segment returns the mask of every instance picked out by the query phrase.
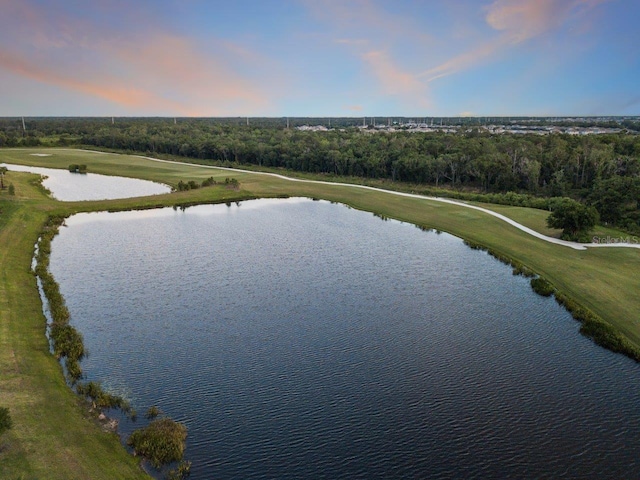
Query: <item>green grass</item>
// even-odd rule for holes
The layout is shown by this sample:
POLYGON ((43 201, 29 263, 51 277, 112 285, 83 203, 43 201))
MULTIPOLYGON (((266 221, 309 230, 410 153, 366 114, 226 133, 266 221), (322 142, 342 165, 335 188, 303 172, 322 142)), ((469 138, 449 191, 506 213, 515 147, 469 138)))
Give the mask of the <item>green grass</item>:
POLYGON ((17 197, 8 197, 5 192, 0 193, 0 297, 0 404, 9 408, 14 424, 14 428, 0 438, 0 478, 7 479, 125 479, 148 478, 140 469, 136 460, 125 452, 114 434, 105 432, 86 414, 86 410, 65 383, 60 365, 50 353, 45 333, 45 321, 34 275, 29 271, 34 245, 41 227, 54 203, 43 197, 39 189, 30 184, 33 175, 13 173, 8 174, 16 187, 17 197))
MULTIPOLYGON (((469 202, 496 212, 506 216, 536 231, 555 238, 560 238, 562 234, 562 230, 549 228, 545 222, 550 212, 544 210, 513 206, 509 206, 490 204, 475 202, 469 202)), ((599 237, 626 238, 632 235, 621 230, 601 225, 597 225, 590 234, 590 237, 599 237)))
MULTIPOLYGON (((10 445, 0 453, 0 478, 13 478, 23 474, 28 478, 135 478, 139 474, 134 460, 127 456, 115 437, 104 433, 85 416, 75 397, 65 385, 60 367, 49 353, 44 333, 44 320, 34 278, 29 269, 34 244, 41 226, 50 212, 69 214, 82 211, 115 210, 220 202, 262 197, 301 196, 326 199, 400 220, 444 231, 490 248, 498 254, 516 260, 543 277, 561 292, 598 315, 626 337, 636 349, 640 347, 640 251, 636 249, 604 248, 579 251, 538 240, 487 214, 459 206, 342 186, 292 182, 264 175, 211 169, 200 166, 159 163, 132 156, 40 148, 0 150, 0 161, 66 169, 70 163, 87 163, 89 172, 144 178, 174 185, 181 181, 202 180, 212 176, 221 182, 227 177, 237 178, 241 184, 238 192, 219 186, 136 199, 82 202, 59 202, 46 198, 39 189, 28 181, 29 175, 9 172, 9 178, 16 186, 17 196, 10 198, 3 192, 0 196, 0 318, 0 406, 9 406, 16 426, 0 440, 10 445), (52 153, 50 157, 30 156, 35 152, 52 153)), ((492 209, 546 234, 556 234, 545 227, 546 212, 525 208, 490 205, 492 209)))

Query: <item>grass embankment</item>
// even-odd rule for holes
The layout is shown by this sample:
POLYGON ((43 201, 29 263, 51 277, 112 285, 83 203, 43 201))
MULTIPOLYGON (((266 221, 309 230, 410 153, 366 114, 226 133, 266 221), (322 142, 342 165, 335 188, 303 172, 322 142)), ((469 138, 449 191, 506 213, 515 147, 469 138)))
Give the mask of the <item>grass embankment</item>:
MULTIPOLYGON (((66 169, 70 163, 87 163, 90 172, 137 177, 177 185, 179 181, 202 180, 213 175, 219 182, 232 175, 242 184, 238 191, 221 188, 206 188, 138 199, 63 203, 44 198, 36 188, 21 180, 16 186, 18 206, 7 206, 8 218, 0 233, 0 255, 2 274, 0 288, 0 324, 3 374, 0 380, 0 404, 11 407, 15 426, 9 435, 10 449, 0 454, 0 477, 12 478, 18 472, 36 472, 33 477, 58 478, 120 478, 136 466, 112 435, 104 434, 84 416, 73 394, 65 385, 60 367, 48 352, 40 301, 29 266, 37 234, 50 212, 69 214, 82 211, 113 210, 220 202, 262 197, 287 196, 315 197, 338 202, 400 220, 444 231, 489 248, 499 255, 516 260, 543 277, 565 296, 598 315, 624 336, 636 348, 640 348, 640 275, 640 250, 623 248, 575 250, 538 240, 484 213, 454 205, 343 186, 294 182, 252 173, 234 173, 198 166, 155 162, 132 156, 39 148, 28 150, 0 150, 0 161, 66 169), (51 157, 36 157, 29 155, 36 152, 51 153, 51 157), (51 466, 53 474, 41 475, 47 465, 51 466), (82 437, 76 430, 90 437, 81 441, 68 441, 82 437), (95 443, 105 438, 104 446, 95 443), (24 365, 20 370, 12 365, 24 365)), ((534 228, 544 212, 516 207, 490 207, 534 228)))
POLYGON ((114 434, 105 432, 87 415, 81 403, 65 382, 60 365, 49 352, 49 345, 45 335, 45 323, 35 277, 30 270, 33 248, 41 228, 50 212, 56 208, 54 202, 45 198, 39 189, 30 183, 35 176, 10 172, 9 176, 16 189, 16 197, 8 196, 6 191, 0 193, 0 404, 9 408, 15 426, 0 439, 0 479, 125 479, 148 478, 141 470, 136 460, 127 454, 114 434))

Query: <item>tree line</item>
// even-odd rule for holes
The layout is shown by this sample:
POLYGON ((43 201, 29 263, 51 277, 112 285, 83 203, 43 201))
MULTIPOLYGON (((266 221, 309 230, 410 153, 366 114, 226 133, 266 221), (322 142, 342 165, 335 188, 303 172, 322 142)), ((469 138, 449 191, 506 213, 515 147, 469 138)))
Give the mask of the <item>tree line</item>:
POLYGON ((458 191, 501 194, 515 192, 535 197, 571 197, 596 209, 602 221, 636 233, 640 230, 638 203, 640 196, 640 136, 630 133, 579 136, 562 134, 540 135, 488 134, 471 127, 454 134, 449 133, 377 132, 373 130, 351 127, 315 132, 283 127, 281 119, 255 119, 247 125, 244 119, 119 119, 113 123, 106 119, 63 119, 29 120, 26 132, 6 119, 0 121, 0 146, 33 146, 42 144, 71 145, 77 144, 150 154, 190 158, 221 165, 249 165, 339 176, 347 176, 433 186, 458 191))

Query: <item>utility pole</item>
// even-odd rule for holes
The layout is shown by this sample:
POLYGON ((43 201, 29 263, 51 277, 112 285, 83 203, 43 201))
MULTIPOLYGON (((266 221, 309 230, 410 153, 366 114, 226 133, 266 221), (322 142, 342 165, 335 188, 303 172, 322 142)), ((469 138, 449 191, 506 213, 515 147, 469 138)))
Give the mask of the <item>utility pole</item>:
POLYGON ((111 122, 112 120, 112 126, 115 122, 114 123, 114 118, 112 115, 111 122))
POLYGON ((249 126, 249 118, 247 115, 246 120, 246 125, 249 126))

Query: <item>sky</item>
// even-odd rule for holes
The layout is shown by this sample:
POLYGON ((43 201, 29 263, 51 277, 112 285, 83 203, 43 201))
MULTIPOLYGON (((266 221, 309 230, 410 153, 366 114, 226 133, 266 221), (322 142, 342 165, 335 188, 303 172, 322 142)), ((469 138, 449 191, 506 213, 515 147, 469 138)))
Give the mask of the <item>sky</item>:
POLYGON ((0 116, 270 116, 356 117, 361 116, 545 116, 640 115, 640 0, 126 0, 0 0, 0 116))

